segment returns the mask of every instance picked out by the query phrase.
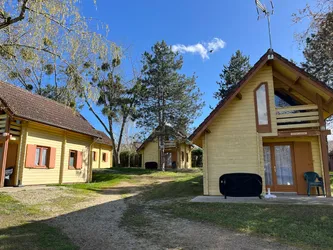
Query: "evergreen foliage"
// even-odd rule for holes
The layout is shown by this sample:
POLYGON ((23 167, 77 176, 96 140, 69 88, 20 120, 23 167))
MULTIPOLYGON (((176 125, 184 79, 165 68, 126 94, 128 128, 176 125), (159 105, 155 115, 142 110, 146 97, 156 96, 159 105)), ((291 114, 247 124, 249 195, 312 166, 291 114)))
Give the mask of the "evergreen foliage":
POLYGON ((237 50, 235 54, 232 55, 228 65, 223 65, 222 73, 220 75, 220 79, 217 83, 219 87, 218 91, 214 93, 214 97, 219 100, 223 100, 235 87, 238 83, 245 75, 250 69, 251 67, 248 56, 244 56, 240 50, 237 50))

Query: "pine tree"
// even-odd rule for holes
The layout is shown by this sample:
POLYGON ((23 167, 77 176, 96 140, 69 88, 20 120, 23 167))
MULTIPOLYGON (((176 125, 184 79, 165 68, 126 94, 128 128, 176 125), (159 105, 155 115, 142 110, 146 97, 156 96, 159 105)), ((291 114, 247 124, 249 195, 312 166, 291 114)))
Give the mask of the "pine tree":
POLYGON ((158 129, 155 132, 159 140, 161 155, 162 170, 164 168, 164 142, 166 137, 169 136, 167 127, 172 127, 174 131, 185 131, 198 115, 203 104, 201 100, 201 94, 196 84, 196 78, 194 75, 190 77, 180 73, 183 63, 183 58, 173 51, 170 47, 163 41, 155 44, 152 48, 152 52, 144 52, 142 61, 143 65, 141 73, 142 75, 139 80, 141 84, 141 103, 138 109, 139 117, 137 124, 150 134, 152 130, 158 129))
POLYGON ((306 46, 303 52, 306 62, 302 63, 302 67, 309 73, 314 76, 318 79, 326 83, 328 86, 333 87, 333 12, 331 12, 326 15, 326 17, 321 23, 316 33, 311 34, 306 40, 306 46))
POLYGON ((244 56, 240 50, 237 50, 235 54, 232 55, 228 65, 223 65, 223 69, 221 74, 220 75, 220 79, 222 79, 216 83, 220 86, 219 87, 218 91, 214 93, 214 97, 219 100, 223 100, 234 88, 240 80, 244 77, 246 73, 250 70, 251 66, 249 62, 249 58, 248 56, 244 56))

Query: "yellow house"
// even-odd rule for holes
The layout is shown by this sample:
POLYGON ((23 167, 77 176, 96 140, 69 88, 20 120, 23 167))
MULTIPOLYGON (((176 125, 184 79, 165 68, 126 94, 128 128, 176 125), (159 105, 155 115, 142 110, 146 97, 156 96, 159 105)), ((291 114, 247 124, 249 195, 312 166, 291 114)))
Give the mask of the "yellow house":
MULTIPOLYGON (((184 134, 179 131, 177 138, 169 138, 170 140, 165 140, 165 168, 177 168, 184 169, 191 168, 192 164, 191 161, 191 157, 192 145, 184 134)), ((160 153, 160 149, 159 145, 158 140, 153 132, 141 145, 136 151, 141 155, 142 168, 146 168, 146 165, 155 162, 159 168, 161 167, 160 158, 161 160, 160 153)))
POLYGON ((112 148, 104 133, 96 130, 92 127, 86 119, 77 112, 66 106, 46 98, 31 93, 8 83, 0 82, 0 187, 4 187, 4 183, 11 186, 24 185, 49 184, 87 182, 92 178, 92 167, 102 168, 107 167, 111 167, 112 161, 112 148))
POLYGON ((110 138, 103 132, 101 131, 97 131, 101 138, 97 138, 96 141, 93 146, 92 153, 92 167, 93 169, 104 168, 111 168, 112 166, 112 152, 113 154, 112 147, 112 142, 110 138))
POLYGON ((219 176, 228 173, 252 173, 259 174, 263 179, 263 192, 269 188, 274 192, 306 194, 306 183, 304 179, 304 172, 313 171, 323 177, 327 196, 331 196, 328 165, 327 136, 330 132, 325 128, 325 119, 333 114, 333 90, 323 83, 316 80, 297 66, 273 51, 267 51, 225 99, 221 101, 190 137, 192 142, 203 148, 204 195, 220 195, 219 188, 219 176))

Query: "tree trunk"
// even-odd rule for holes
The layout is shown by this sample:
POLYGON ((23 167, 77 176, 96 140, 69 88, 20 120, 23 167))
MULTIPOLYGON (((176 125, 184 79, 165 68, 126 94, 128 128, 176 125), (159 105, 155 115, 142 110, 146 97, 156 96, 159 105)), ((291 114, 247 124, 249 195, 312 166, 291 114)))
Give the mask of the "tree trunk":
POLYGON ((121 127, 118 141, 117 150, 119 152, 121 147, 123 134, 125 125, 127 120, 127 116, 123 116, 121 127))
POLYGON ((117 168, 120 164, 120 157, 119 152, 117 146, 115 142, 114 135, 113 137, 112 119, 109 118, 108 120, 109 124, 109 134, 112 142, 113 152, 113 157, 114 161, 112 161, 116 164, 117 168))

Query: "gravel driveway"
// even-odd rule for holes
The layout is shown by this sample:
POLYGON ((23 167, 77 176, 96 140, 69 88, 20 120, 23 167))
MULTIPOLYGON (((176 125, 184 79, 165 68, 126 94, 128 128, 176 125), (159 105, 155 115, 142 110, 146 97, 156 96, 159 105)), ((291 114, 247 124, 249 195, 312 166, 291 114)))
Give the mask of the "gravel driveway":
POLYGON ((76 245, 85 250, 114 249, 153 249, 251 249, 296 249, 271 240, 220 228, 210 224, 191 221, 185 219, 175 218, 161 213, 151 208, 155 203, 142 203, 136 196, 146 183, 138 186, 130 183, 123 183, 118 186, 90 196, 81 196, 65 188, 53 187, 31 187, 23 189, 9 189, 8 192, 15 198, 28 205, 42 205, 43 209, 52 215, 44 218, 45 223, 61 229, 76 245), (132 217, 139 218, 147 218, 149 223, 137 227, 129 226, 124 219, 129 212, 132 217), (132 205, 141 208, 131 212, 132 205))
MULTIPOLYGON (((135 204, 135 198, 124 198, 124 196, 108 191, 103 194, 99 194, 96 198, 90 200, 79 204, 75 211, 70 213, 61 215, 47 220, 48 224, 61 228, 80 249, 153 249, 256 249, 296 249, 271 240, 257 237, 219 228, 208 224, 190 221, 184 219, 174 218, 157 213, 147 208, 142 213, 149 217, 149 226, 135 229, 121 225, 121 221, 123 214, 130 204, 135 204)), ((135 197, 135 191, 130 194, 135 197)))

